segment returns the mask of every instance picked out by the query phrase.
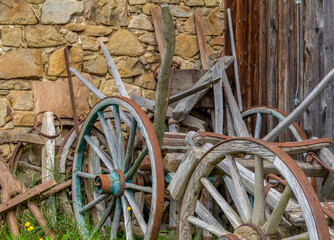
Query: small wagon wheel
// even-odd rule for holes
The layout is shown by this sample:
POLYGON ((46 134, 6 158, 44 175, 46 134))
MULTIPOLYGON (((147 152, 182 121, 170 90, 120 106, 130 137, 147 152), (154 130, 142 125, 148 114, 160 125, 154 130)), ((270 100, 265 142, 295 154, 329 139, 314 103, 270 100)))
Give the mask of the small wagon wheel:
MULTIPOLYGON (((251 116, 256 115, 257 117, 256 122, 256 126, 254 132, 254 137, 256 138, 260 138, 261 125, 262 121, 262 116, 265 114, 271 115, 273 116, 280 121, 283 121, 288 115, 280 110, 272 107, 266 106, 254 106, 241 111, 241 115, 243 119, 246 119, 251 116)), ((293 124, 289 126, 289 128, 296 140, 299 141, 306 140, 307 138, 305 134, 298 124, 295 121, 293 124)))
POLYGON ((122 225, 127 239, 132 239, 135 227, 131 224, 133 217, 137 221, 145 239, 156 239, 158 235, 160 226, 163 207, 164 189, 164 179, 161 152, 154 130, 146 115, 137 104, 128 98, 120 97, 111 97, 104 99, 96 104, 89 114, 81 129, 74 158, 72 180, 72 190, 73 206, 76 220, 78 224, 82 237, 86 239, 93 236, 103 225, 109 216, 112 221, 111 225, 110 238, 113 239, 117 238, 118 228, 122 225), (88 160, 85 155, 85 151, 88 144, 99 158, 102 171, 100 174, 91 174, 86 170, 88 160), (146 156, 150 163, 150 170, 151 176, 144 186, 137 184, 133 180, 140 171, 139 166, 146 156), (100 221, 96 225, 92 231, 89 227, 92 216, 92 208, 104 200, 108 206, 100 221), (103 130, 108 145, 104 147, 98 147, 90 136, 93 126, 100 125, 103 130), (138 191, 149 192, 148 199, 144 198, 150 205, 149 212, 146 216, 141 210, 133 194, 134 191, 138 191), (122 130, 122 121, 120 115, 120 111, 125 109, 129 114, 126 115, 131 118, 132 124, 126 145, 124 143, 125 136, 122 130), (88 203, 84 200, 85 187, 81 184, 85 181, 89 181, 90 186, 94 187, 95 192, 101 196, 88 203), (108 107, 113 110, 115 129, 111 121, 106 121, 103 111, 108 107), (144 139, 142 152, 135 151, 135 145, 139 136, 144 139))
MULTIPOLYGON (((330 239, 328 227, 318 199, 306 177, 295 162, 284 152, 272 144, 259 139, 249 138, 235 138, 220 142, 212 148, 205 154, 193 173, 189 181, 182 200, 179 218, 178 239, 192 239, 193 228, 198 227, 209 231, 216 235, 222 239, 266 239, 266 237, 277 234, 278 227, 282 224, 283 214, 286 214, 289 207, 291 196, 294 194, 298 202, 305 220, 307 231, 301 234, 308 235, 310 239, 330 239), (242 155, 251 155, 258 159, 266 159, 272 163, 280 172, 288 184, 280 198, 276 203, 269 203, 268 195, 265 204, 265 198, 263 174, 259 166, 255 166, 255 183, 246 185, 247 181, 243 181, 235 159, 242 155), (225 229, 222 225, 211 213, 202 206, 198 200, 203 187, 207 190, 219 206, 226 219, 225 229), (224 174, 228 174, 230 179, 226 186, 228 189, 237 210, 230 205, 227 199, 213 185, 209 179, 209 174, 213 172, 217 173, 216 169, 221 169, 224 174), (268 218, 265 217, 265 207, 267 203, 274 209, 268 218), (246 193, 254 194, 254 208, 253 208, 246 193)), ((224 180, 227 175, 223 175, 224 180)), ((293 232, 296 235, 300 233, 293 232)))

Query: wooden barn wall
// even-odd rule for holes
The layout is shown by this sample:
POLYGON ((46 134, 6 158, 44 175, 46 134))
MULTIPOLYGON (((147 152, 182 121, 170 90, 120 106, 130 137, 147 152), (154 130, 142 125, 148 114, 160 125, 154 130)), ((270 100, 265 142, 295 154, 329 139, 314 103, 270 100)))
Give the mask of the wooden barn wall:
MULTIPOLYGON (((291 113, 295 107, 294 102, 296 87, 297 61, 297 36, 296 32, 297 20, 296 0, 226 0, 224 8, 231 8, 236 44, 236 49, 244 108, 256 105, 266 105, 278 108, 287 113, 291 113)), ((300 6, 300 40, 301 44, 300 55, 301 60, 300 83, 298 98, 301 102, 334 66, 334 4, 332 0, 303 0, 300 6)), ((308 137, 329 137, 334 139, 334 84, 332 83, 321 96, 311 106, 299 120, 308 137)), ((226 23, 225 36, 225 54, 231 54, 227 24, 226 23)), ((231 79, 233 83, 233 72, 230 72, 231 79)))

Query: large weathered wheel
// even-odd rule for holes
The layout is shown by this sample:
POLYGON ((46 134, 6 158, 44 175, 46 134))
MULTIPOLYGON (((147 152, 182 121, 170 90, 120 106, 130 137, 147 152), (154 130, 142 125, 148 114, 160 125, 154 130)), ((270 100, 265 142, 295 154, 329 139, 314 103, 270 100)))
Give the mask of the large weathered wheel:
MULTIPOLYGON (((272 107, 264 106, 255 106, 246 109, 241 112, 241 117, 245 120, 250 117, 255 115, 257 116, 256 121, 256 125, 254 130, 253 135, 256 138, 260 138, 261 128, 263 115, 270 115, 274 117, 280 122, 284 120, 288 115, 278 109, 272 107)), ((293 124, 289 126, 289 128, 295 139, 298 141, 306 140, 307 138, 305 134, 300 127, 295 121, 293 124)))
POLYGON ((206 153, 192 174, 183 197, 179 217, 178 240, 193 239, 193 233, 199 228, 209 231, 222 239, 265 239, 269 236, 280 234, 284 237, 291 235, 309 236, 310 239, 330 239, 328 227, 317 196, 305 175, 295 162, 284 152, 272 144, 258 139, 250 138, 235 138, 219 143, 206 153), (265 198, 264 190, 263 167, 261 163, 263 159, 270 161, 280 172, 288 184, 283 193, 281 194, 272 189, 265 198), (212 214, 200 203, 199 198, 203 188, 209 193, 220 208, 221 214, 212 214), (291 232, 285 224, 289 221, 292 225, 294 220, 289 217, 289 210, 300 208, 305 220, 305 225, 296 231, 296 226, 291 232), (235 158, 247 155, 255 157, 255 175, 236 162, 235 158), (228 190, 228 195, 221 189, 217 189, 211 181, 211 173, 217 174, 218 168, 228 190), (248 194, 254 195, 254 207, 250 202, 248 194), (269 205, 272 212, 266 211, 269 205), (283 225, 285 230, 280 230, 283 225), (230 195, 233 201, 229 200, 230 195), (283 214, 286 219, 283 220, 283 214))
POLYGON ((102 100, 96 104, 89 114, 81 129, 74 158, 72 182, 72 193, 74 212, 81 234, 84 239, 92 237, 100 231, 104 224, 109 225, 103 231, 109 239, 116 239, 120 228, 124 228, 123 235, 128 239, 132 239, 134 234, 140 232, 144 235, 144 239, 156 239, 159 232, 163 208, 164 190, 164 178, 160 148, 154 130, 147 116, 136 103, 129 99, 121 97, 110 97, 102 100), (100 126, 104 133, 107 142, 106 146, 91 137, 91 131, 94 126, 100 126), (101 209, 101 202, 105 207, 97 223, 93 224, 94 210, 101 209), (113 123, 105 118, 103 111, 110 107, 114 116, 113 123), (146 172, 139 171, 139 167, 144 158, 148 159, 150 169, 145 169, 146 172), (95 199, 91 201, 85 199, 89 187, 94 191, 95 199), (136 191, 148 193, 140 201, 135 198, 136 191), (130 129, 128 135, 121 130, 125 128, 123 119, 130 129), (142 200, 148 210, 144 212, 142 200), (141 151, 137 151, 139 145, 143 146, 141 151), (145 176, 139 179, 144 181, 138 181, 138 176, 145 176), (110 216, 109 224, 107 223, 110 216))

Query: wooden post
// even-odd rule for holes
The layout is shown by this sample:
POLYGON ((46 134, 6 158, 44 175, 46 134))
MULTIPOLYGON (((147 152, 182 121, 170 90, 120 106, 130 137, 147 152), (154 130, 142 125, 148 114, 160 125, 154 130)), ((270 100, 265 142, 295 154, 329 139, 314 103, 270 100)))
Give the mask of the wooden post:
POLYGON ((216 84, 213 86, 214 92, 215 112, 214 117, 215 115, 214 128, 215 132, 221 134, 223 134, 223 88, 223 80, 221 79, 222 72, 221 71, 216 65, 212 70, 212 77, 213 79, 217 77, 219 77, 220 79, 220 81, 216 84))
POLYGON ((203 26, 201 11, 197 10, 194 13, 194 19, 196 28, 198 44, 199 46, 202 64, 202 68, 207 71, 210 67, 209 57, 208 52, 206 39, 205 32, 203 26))
POLYGON ((165 44, 163 32, 163 27, 160 10, 159 7, 155 7, 151 9, 151 13, 154 26, 155 30, 156 37, 158 44, 160 54, 162 60, 164 55, 165 49, 165 44))
MULTIPOLYGON (((54 173, 53 175, 55 168, 54 162, 55 154, 55 140, 53 139, 48 139, 42 149, 42 181, 43 183, 48 181, 49 180, 54 179, 54 173)), ((45 112, 43 116, 42 124, 42 128, 41 129, 43 133, 50 135, 55 135, 55 132, 54 117, 52 112, 45 112)), ((55 197, 51 195, 46 201, 47 208, 47 212, 50 218, 53 222, 54 225, 56 221, 56 208, 55 197)))
POLYGON ((236 53, 234 37, 232 21, 231 15, 231 11, 228 7, 227 11, 228 21, 229 30, 232 52, 234 59, 234 72, 236 84, 237 92, 237 96, 239 109, 241 112, 243 108, 242 103, 240 85, 239 78, 238 65, 236 53))
POLYGON ((168 86, 168 82, 170 78, 171 72, 171 68, 174 54, 175 44, 175 30, 172 17, 170 13, 168 5, 164 4, 161 6, 162 10, 162 14, 164 21, 164 36, 166 47, 164 53, 160 70, 156 93, 155 104, 156 108, 154 114, 155 118, 154 119, 154 127, 160 146, 162 145, 163 135, 164 135, 165 119, 165 109, 166 101, 168 86))

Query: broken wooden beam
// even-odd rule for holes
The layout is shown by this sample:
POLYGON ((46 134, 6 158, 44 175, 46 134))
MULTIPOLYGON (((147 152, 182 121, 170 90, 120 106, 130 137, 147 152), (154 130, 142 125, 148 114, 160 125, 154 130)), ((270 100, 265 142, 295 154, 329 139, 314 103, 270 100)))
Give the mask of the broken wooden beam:
POLYGON ((48 190, 52 187, 56 185, 56 182, 52 179, 35 187, 29 189, 23 193, 20 194, 0 204, 0 214, 4 214, 11 211, 12 210, 18 206, 26 203, 30 200, 34 199, 35 198, 42 193, 48 190))
MULTIPOLYGON (((205 94, 208 90, 209 89, 204 89, 195 94, 181 100, 174 109, 172 115, 173 118, 177 121, 182 121, 189 113, 197 103, 205 94)), ((218 60, 215 65, 217 65, 221 67, 219 68, 226 69, 233 61, 233 57, 229 56, 225 56, 225 57, 218 59, 218 60)), ((195 87, 196 87, 205 83, 211 80, 212 78, 212 71, 211 69, 205 73, 198 81, 194 86, 195 87)))
MULTIPOLYGON (((192 130, 200 130, 204 131, 204 128, 205 122, 201 120, 190 115, 187 115, 184 120, 180 122, 183 126, 187 127, 192 130)), ((140 106, 146 108, 148 112, 154 112, 155 107, 155 103, 154 101, 140 96, 134 95, 132 95, 131 98, 133 100, 140 106)), ((172 114, 173 108, 169 107, 167 109, 166 117, 167 119, 172 118, 172 114)))

